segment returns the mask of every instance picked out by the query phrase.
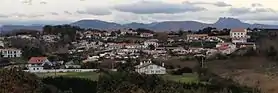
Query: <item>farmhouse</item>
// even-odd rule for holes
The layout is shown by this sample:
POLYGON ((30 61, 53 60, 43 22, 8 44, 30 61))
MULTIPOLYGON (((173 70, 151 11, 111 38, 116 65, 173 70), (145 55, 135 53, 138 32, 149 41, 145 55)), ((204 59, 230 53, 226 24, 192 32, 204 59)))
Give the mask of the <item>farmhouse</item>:
POLYGON ((154 64, 153 64, 151 60, 147 61, 148 62, 145 61, 140 63, 139 65, 135 66, 135 71, 139 73, 150 74, 166 74, 166 68, 165 68, 163 63, 161 66, 154 64))

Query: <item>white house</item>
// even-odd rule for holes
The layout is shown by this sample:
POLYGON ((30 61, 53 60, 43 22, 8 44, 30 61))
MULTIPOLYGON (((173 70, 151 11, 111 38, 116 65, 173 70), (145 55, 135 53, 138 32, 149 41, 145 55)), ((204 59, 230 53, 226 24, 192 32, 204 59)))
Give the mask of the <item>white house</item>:
POLYGON ((4 47, 4 42, 2 41, 0 41, 0 47, 4 47))
POLYGON ((233 43, 246 43, 247 41, 248 36, 247 35, 247 30, 245 29, 232 29, 230 32, 230 36, 232 40, 233 43))
POLYGON ((140 37, 152 37, 155 36, 151 33, 142 33, 141 32, 140 37))
POLYGON ((153 41, 147 40, 149 41, 145 41, 144 44, 144 48, 146 48, 150 46, 151 45, 152 45, 156 47, 160 45, 155 41, 153 41))
POLYGON ((8 58, 21 57, 22 53, 20 49, 17 49, 9 48, 7 49, 0 49, 0 51, 3 57, 8 58))
POLYGON ((29 66, 28 64, 28 67, 34 67, 45 66, 43 65, 48 64, 50 66, 54 65, 46 58, 48 57, 31 57, 28 62, 29 66))
POLYGON ((140 63, 139 65, 135 66, 135 71, 139 73, 148 74, 166 74, 166 68, 165 68, 163 63, 162 62, 162 66, 157 65, 152 63, 153 62, 149 60, 148 62, 145 61, 140 63))
POLYGON ((187 50, 182 47, 177 47, 179 48, 176 48, 172 50, 171 51, 176 54, 182 55, 183 54, 187 54, 189 52, 187 50))
POLYGON ((216 45, 216 48, 221 52, 219 53, 226 54, 230 54, 237 50, 236 45, 235 44, 227 43, 220 43, 216 45))

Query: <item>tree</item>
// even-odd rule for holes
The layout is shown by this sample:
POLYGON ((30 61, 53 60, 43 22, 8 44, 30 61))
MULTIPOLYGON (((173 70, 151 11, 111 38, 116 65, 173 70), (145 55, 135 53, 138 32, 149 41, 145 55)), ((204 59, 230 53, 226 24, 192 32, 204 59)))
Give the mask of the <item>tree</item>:
POLYGON ((151 50, 155 50, 155 46, 151 44, 152 45, 150 45, 147 47, 151 50))
POLYGON ((6 70, 8 69, 2 69, 4 70, 0 70, 0 80, 1 84, 0 89, 0 93, 42 93, 43 85, 40 81, 35 75, 28 73, 20 71, 19 71, 16 69, 6 70))

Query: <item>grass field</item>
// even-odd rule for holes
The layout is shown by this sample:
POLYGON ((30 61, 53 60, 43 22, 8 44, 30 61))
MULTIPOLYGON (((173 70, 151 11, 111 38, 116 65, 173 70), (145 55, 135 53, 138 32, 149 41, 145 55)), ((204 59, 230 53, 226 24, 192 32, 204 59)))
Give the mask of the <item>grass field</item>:
MULTIPOLYGON (((90 79, 96 81, 98 80, 99 73, 93 72, 68 72, 66 73, 56 73, 56 76, 73 77, 84 78, 90 79)), ((36 73, 37 76, 42 77, 51 77, 55 76, 55 73, 36 73)))
MULTIPOLYGON (((187 74, 179 75, 175 75, 165 74, 167 75, 162 75, 161 77, 166 80, 170 80, 178 82, 189 83, 194 83, 198 82, 198 78, 197 75, 193 74, 187 74)), ((90 79, 96 81, 98 80, 99 73, 93 72, 69 72, 65 73, 56 73, 56 76, 71 77, 85 78, 90 79)), ((54 77, 55 75, 55 73, 36 73, 37 76, 42 77, 54 77)))
POLYGON ((177 75, 172 75, 166 74, 168 75, 163 75, 162 78, 164 78, 166 80, 170 80, 178 82, 187 83, 198 83, 198 79, 197 75, 193 74, 189 74, 177 75))

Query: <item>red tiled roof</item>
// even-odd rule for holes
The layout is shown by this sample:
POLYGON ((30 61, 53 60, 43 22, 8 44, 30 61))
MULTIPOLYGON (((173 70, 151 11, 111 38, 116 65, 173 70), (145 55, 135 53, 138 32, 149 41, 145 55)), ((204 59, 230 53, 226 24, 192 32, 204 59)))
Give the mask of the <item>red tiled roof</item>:
POLYGON ((235 29, 232 29, 231 32, 245 32, 245 29, 243 28, 239 28, 235 29))
POLYGON ((27 62, 30 63, 34 64, 43 63, 46 59, 47 61, 47 57, 31 57, 29 61, 27 62))

